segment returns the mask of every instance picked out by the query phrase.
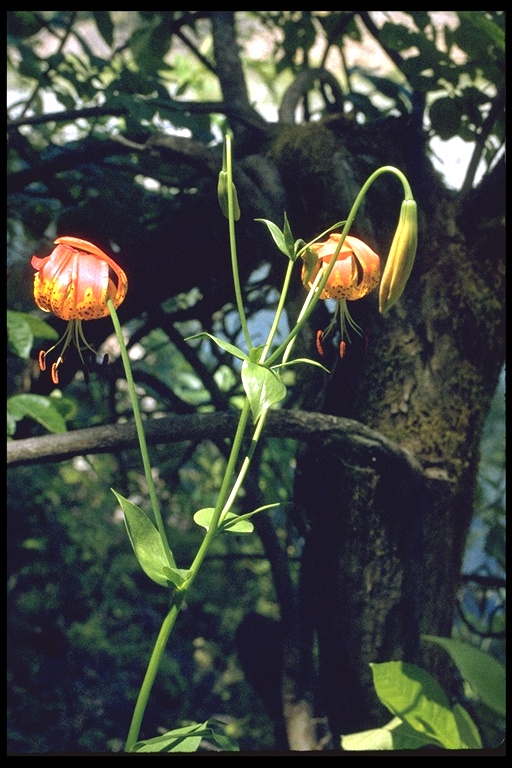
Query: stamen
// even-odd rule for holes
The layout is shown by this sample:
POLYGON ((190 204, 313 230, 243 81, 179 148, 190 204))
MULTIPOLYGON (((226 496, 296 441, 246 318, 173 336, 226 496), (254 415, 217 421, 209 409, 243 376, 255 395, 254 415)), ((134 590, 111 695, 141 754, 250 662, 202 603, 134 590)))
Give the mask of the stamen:
POLYGON ((324 351, 322 343, 324 332, 320 330, 318 330, 316 336, 316 347, 318 352, 320 356, 324 357, 324 351))
POLYGON ((63 358, 60 356, 56 362, 52 364, 51 370, 51 374, 52 382, 56 385, 58 385, 59 381, 58 372, 58 366, 63 362, 63 358))
POLYGON ((342 360, 345 356, 346 352, 346 343, 343 339, 340 343, 339 348, 339 355, 342 360))
POLYGON ((46 357, 47 353, 45 351, 41 350, 38 355, 38 359, 40 370, 44 372, 46 369, 46 357))

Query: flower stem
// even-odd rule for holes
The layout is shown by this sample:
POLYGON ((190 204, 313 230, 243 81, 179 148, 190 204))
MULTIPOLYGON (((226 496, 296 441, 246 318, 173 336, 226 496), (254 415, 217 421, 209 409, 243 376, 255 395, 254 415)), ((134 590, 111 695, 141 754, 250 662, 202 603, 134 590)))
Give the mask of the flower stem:
POLYGON ((225 136, 225 151, 227 176, 228 220, 231 262, 235 293, 237 308, 242 328, 249 353, 253 347, 246 316, 243 300, 238 267, 235 232, 234 205, 233 189, 231 137, 228 131, 225 136))
POLYGON ((402 184, 405 199, 413 199, 412 190, 406 177, 401 171, 393 166, 382 166, 372 173, 361 188, 353 204, 345 223, 337 246, 327 267, 322 273, 320 281, 312 286, 294 326, 290 331, 287 337, 273 352, 266 363, 270 365, 274 362, 283 354, 288 355, 291 348, 291 344, 312 313, 327 282, 337 260, 345 239, 349 232, 357 213, 370 186, 384 173, 391 173, 398 176, 402 184))
POLYGON ((121 326, 112 300, 108 298, 108 304, 119 346, 134 417, 141 455, 148 489, 156 524, 162 540, 170 566, 174 568, 176 564, 170 548, 168 542, 153 479, 152 473, 142 421, 129 358, 124 339, 121 326))
POLYGON ((125 752, 131 752, 138 740, 143 718, 154 682, 170 635, 179 614, 184 594, 175 591, 173 598, 173 603, 163 622, 153 649, 147 669, 138 696, 132 717, 130 727, 125 746, 125 752))
POLYGON ((194 580, 207 553, 212 541, 216 534, 221 516, 225 510, 226 501, 230 498, 230 489, 237 461, 242 447, 242 443, 249 420, 250 410, 249 398, 245 398, 239 421, 232 445, 228 461, 212 518, 205 536, 189 570, 189 575, 180 589, 186 591, 191 585, 194 580))

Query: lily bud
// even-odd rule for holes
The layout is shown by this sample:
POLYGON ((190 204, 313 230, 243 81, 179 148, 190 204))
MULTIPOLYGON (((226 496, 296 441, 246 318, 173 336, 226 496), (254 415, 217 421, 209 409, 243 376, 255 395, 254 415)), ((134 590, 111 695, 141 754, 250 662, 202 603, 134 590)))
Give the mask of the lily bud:
MULTIPOLYGON (((226 218, 229 218, 228 195, 228 174, 226 170, 221 170, 218 179, 218 197, 220 206, 223 213, 226 218)), ((231 185, 233 196, 233 212, 234 220, 238 221, 241 215, 238 200, 236 188, 232 181, 231 185)))
POLYGON ((418 239, 417 206, 414 199, 406 199, 402 203, 398 225, 393 239, 380 284, 379 295, 379 311, 383 314, 389 310, 398 300, 402 294, 413 267, 417 248, 418 239))
POLYGON ((301 254, 303 261, 303 266, 301 272, 301 277, 304 287, 308 288, 313 282, 319 271, 321 263, 316 252, 313 248, 309 247, 301 254))

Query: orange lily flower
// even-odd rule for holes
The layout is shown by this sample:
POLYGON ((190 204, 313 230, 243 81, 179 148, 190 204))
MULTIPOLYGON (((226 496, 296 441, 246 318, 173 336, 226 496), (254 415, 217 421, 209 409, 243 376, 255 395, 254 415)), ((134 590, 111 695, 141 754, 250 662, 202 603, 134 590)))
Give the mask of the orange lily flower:
MULTIPOLYGON (((362 331, 352 318, 348 309, 347 302, 362 298, 376 288, 380 279, 380 257, 365 243, 356 237, 346 236, 326 284, 320 295, 320 299, 336 299, 335 315, 326 330, 317 332, 317 349, 323 356, 323 341, 331 332, 339 318, 341 339, 339 349, 340 357, 344 358, 346 347, 345 334, 349 342, 348 325, 360 335, 362 331)), ((311 253, 305 255, 302 276, 303 284, 309 289, 320 280, 330 263, 341 238, 340 234, 332 232, 327 241, 314 243, 310 247, 316 256, 316 263, 311 253)))
POLYGON ((96 352, 85 339, 82 327, 82 320, 99 319, 108 316, 110 312, 107 301, 111 299, 116 310, 126 296, 128 286, 126 274, 112 259, 94 244, 78 238, 65 236, 55 239, 56 247, 48 257, 42 258, 33 255, 31 265, 37 270, 34 280, 34 296, 37 306, 45 312, 52 312, 62 319, 68 321, 68 327, 59 341, 48 350, 39 352, 39 366, 43 372, 46 368, 46 356, 62 343, 62 349, 56 362, 51 365, 51 376, 54 384, 58 384, 58 368, 64 359, 64 354, 71 342, 75 344, 87 375, 87 371, 82 352, 88 349, 96 356, 96 352))

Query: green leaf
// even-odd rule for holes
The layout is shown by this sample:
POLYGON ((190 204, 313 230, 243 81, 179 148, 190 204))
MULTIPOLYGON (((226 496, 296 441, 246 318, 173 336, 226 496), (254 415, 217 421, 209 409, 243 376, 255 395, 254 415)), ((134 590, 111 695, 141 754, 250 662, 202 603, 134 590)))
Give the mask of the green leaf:
MULTIPOLYGON (((244 534, 253 532, 255 526, 248 520, 254 515, 267 509, 279 506, 279 503, 272 503, 261 507, 248 513, 241 515, 237 515, 232 512, 227 512, 219 526, 219 531, 223 530, 239 534, 244 534)), ((193 518, 196 523, 202 527, 209 529, 214 511, 213 507, 200 509, 195 513, 193 518)))
POLYGON ((28 359, 33 345, 34 336, 27 320, 19 313, 7 310, 7 329, 8 345, 12 352, 24 359, 28 359))
POLYGON ((284 214, 283 236, 284 236, 285 247, 287 248, 287 254, 292 261, 294 261, 296 257, 296 251, 294 239, 291 230, 286 212, 284 214))
POLYGON ((216 731, 212 730, 211 735, 212 738, 223 751, 239 751, 239 747, 234 739, 221 733, 217 733, 216 731))
POLYGON ((113 36, 114 28, 111 17, 110 11, 92 11, 99 32, 109 47, 112 47, 113 43, 113 36))
POLYGON ((175 563, 168 560, 160 534, 157 529, 144 511, 112 489, 122 509, 129 538, 136 557, 142 569, 149 578, 161 586, 168 587, 170 581, 174 583, 164 570, 174 572, 175 563))
POLYGON ((172 730, 161 736, 139 742, 135 746, 135 752, 140 753, 175 752, 193 752, 197 751, 202 738, 210 733, 206 723, 202 724, 195 724, 172 730))
POLYGON ((458 668, 462 676, 470 685, 474 691, 486 705, 498 714, 504 717, 506 713, 505 668, 489 654, 464 642, 449 638, 427 635, 422 635, 423 640, 437 644, 447 651, 458 668))
POLYGON ((317 361, 307 358, 296 358, 296 359, 288 361, 284 363, 277 364, 272 366, 272 370, 289 366, 303 363, 312 365, 320 368, 329 374, 331 372, 323 365, 317 361))
MULTIPOLYGON (((16 314, 25 319, 28 323, 34 336, 39 339, 57 340, 60 334, 46 321, 28 313, 16 312, 16 314)), ((8 312, 12 312, 9 309, 8 312)))
POLYGON ((185 569, 171 568, 167 566, 163 566, 163 573, 172 584, 177 587, 180 587, 188 577, 190 574, 190 569, 185 569))
POLYGON ((432 743, 431 739, 420 734, 399 718, 395 717, 383 727, 341 736, 341 745, 344 750, 349 751, 376 750, 391 750, 418 749, 432 743))
POLYGON ((430 738, 432 743, 450 749, 461 749, 461 743, 457 723, 445 693, 436 680, 424 670, 415 665, 402 662, 388 662, 379 664, 370 664, 376 692, 381 702, 389 709, 392 714, 401 718, 415 730, 426 738, 430 738))
POLYGON ((233 739, 216 731, 212 726, 216 721, 210 720, 201 724, 192 724, 172 730, 160 736, 138 742, 135 746, 135 753, 145 753, 196 752, 203 738, 213 739, 224 751, 239 751, 239 747, 233 739))
POLYGON ((271 370, 263 366, 248 360, 244 360, 241 373, 243 386, 249 401, 254 422, 256 423, 262 412, 279 402, 286 396, 286 388, 278 376, 271 370))
POLYGON ((53 340, 58 339, 58 332, 44 321, 29 314, 11 310, 7 310, 7 326, 8 342, 9 346, 14 353, 23 358, 28 360, 34 341, 34 337, 53 340))
MULTIPOLYGON (((265 224, 266 224, 275 243, 279 250, 287 256, 291 261, 295 261, 293 238, 291 244, 288 236, 278 228, 279 227, 269 220, 261 218, 254 219, 265 224)), ((285 215, 285 227, 287 223, 286 214, 285 215)), ((288 233, 291 237, 291 232, 288 233)))
POLYGON ((61 415, 66 422, 73 418, 77 413, 77 404, 75 400, 61 396, 60 390, 53 390, 50 396, 52 405, 61 415))
POLYGON ((251 512, 240 515, 236 515, 230 512, 227 513, 219 529, 224 529, 238 533, 250 533, 254 530, 252 523, 248 523, 249 519, 256 514, 262 511, 279 506, 280 506, 280 502, 265 505, 256 509, 251 512), (250 529, 244 526, 245 523, 250 526, 250 529))
MULTIPOLYGON (((244 519, 232 512, 227 512, 224 518, 223 524, 219 527, 219 531, 224 529, 239 534, 253 533, 254 528, 253 524, 244 519)), ((210 528, 212 517, 214 512, 214 508, 203 508, 195 513, 193 518, 195 523, 207 530, 210 528)))
POLYGON ((478 728, 469 714, 462 706, 456 703, 453 708, 453 712, 458 726, 459 733, 463 748, 474 749, 482 749, 482 744, 478 728))
POLYGON ((254 526, 247 518, 247 516, 239 516, 232 512, 227 512, 221 525, 218 530, 223 530, 238 534, 248 534, 254 532, 254 526))
POLYGON ((196 524, 208 530, 210 526, 211 520, 215 509, 213 506, 208 508, 203 508, 199 510, 194 514, 193 519, 196 524))
POLYGON ((185 338, 185 342, 197 338, 203 338, 208 337, 213 341, 220 347, 234 356, 240 359, 245 360, 249 359, 247 355, 242 351, 233 345, 213 335, 206 332, 201 332, 185 338))
POLYGON ((55 404, 54 399, 46 396, 24 393, 7 398, 7 410, 10 417, 17 421, 25 417, 32 418, 44 427, 50 432, 55 433, 66 432, 67 428, 66 423, 59 409, 55 404))

